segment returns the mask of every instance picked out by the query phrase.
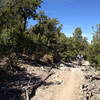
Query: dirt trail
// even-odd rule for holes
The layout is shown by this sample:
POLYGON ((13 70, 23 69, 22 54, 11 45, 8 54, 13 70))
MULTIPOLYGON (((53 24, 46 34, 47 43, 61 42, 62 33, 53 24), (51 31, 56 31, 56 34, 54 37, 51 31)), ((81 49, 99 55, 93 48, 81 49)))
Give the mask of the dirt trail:
POLYGON ((72 70, 68 73, 65 73, 68 75, 64 75, 64 81, 63 85, 59 88, 58 89, 56 93, 55 94, 54 98, 51 100, 80 100, 80 96, 79 98, 80 94, 80 86, 83 81, 83 73, 79 70, 81 69, 75 68, 71 69, 72 70), (69 77, 66 77, 67 76, 69 77))
POLYGON ((80 87, 84 81, 84 77, 83 73, 80 68, 70 68, 70 71, 69 68, 64 69, 66 70, 55 70, 55 73, 53 77, 52 75, 48 81, 51 82, 59 81, 62 83, 58 85, 53 85, 47 86, 47 88, 44 87, 46 86, 43 86, 37 89, 36 96, 31 99, 32 100, 82 100, 81 97, 82 97, 80 93, 81 91, 80 92, 80 87))

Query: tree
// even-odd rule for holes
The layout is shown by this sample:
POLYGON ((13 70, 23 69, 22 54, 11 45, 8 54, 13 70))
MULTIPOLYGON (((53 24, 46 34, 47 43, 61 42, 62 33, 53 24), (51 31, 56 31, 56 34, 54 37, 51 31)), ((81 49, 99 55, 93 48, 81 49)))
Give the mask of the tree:
POLYGON ((97 68, 100 67, 100 43, 95 43, 90 45, 87 53, 88 53, 87 57, 88 55, 88 60, 90 61, 91 65, 97 68))
POLYGON ((38 45, 36 46, 38 54, 43 54, 45 53, 50 54, 55 56, 56 55, 57 55, 60 48, 59 42, 59 38, 61 33, 61 29, 62 25, 59 23, 57 19, 51 18, 45 15, 45 13, 41 11, 40 13, 39 11, 37 22, 38 20, 38 23, 30 29, 29 28, 30 33, 35 35, 36 37, 37 35, 37 41, 38 45), (42 51, 41 49, 42 47, 42 51), (46 38, 43 38, 44 37, 46 38))
POLYGON ((97 68, 100 67, 100 24, 97 24, 96 26, 96 30, 93 36, 93 38, 92 42, 89 47, 88 52, 88 60, 90 61, 91 65, 92 65, 97 68))
MULTIPOLYGON (((1 23, 0 25, 2 26, 6 26, 8 28, 14 26, 16 26, 16 23, 18 27, 19 22, 22 26, 23 31, 25 31, 27 22, 27 20, 31 18, 35 19, 37 16, 36 10, 37 10, 39 6, 40 8, 40 5, 42 1, 43 0, 3 0, 5 1, 1 2, 0 15, 0 16, 2 19, 0 23, 1 23)), ((20 25, 19 27, 21 27, 20 25)))
POLYGON ((76 39, 81 40, 82 38, 82 32, 81 28, 77 27, 76 29, 75 27, 75 30, 73 34, 73 37, 76 39))
POLYGON ((78 27, 77 27, 74 32, 73 34, 72 41, 72 46, 75 57, 78 56, 76 55, 80 53, 83 54, 85 56, 86 56, 86 52, 85 52, 88 46, 87 38, 82 36, 82 30, 78 27))
POLYGON ((93 35, 93 41, 91 42, 100 42, 100 24, 97 24, 96 26, 96 30, 94 34, 93 35))

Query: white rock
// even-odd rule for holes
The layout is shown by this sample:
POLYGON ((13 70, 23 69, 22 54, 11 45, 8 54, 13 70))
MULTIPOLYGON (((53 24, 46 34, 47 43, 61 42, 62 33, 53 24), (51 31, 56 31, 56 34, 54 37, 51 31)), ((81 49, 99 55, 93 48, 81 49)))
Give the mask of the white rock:
POLYGON ((84 61, 83 65, 90 66, 90 63, 88 61, 84 61))
POLYGON ((65 65, 64 64, 60 64, 60 67, 65 67, 65 65))

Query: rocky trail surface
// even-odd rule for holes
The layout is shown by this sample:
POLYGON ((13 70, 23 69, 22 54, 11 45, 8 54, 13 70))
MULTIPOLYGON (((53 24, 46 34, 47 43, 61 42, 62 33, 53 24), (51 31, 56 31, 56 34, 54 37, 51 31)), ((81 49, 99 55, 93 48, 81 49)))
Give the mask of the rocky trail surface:
POLYGON ((8 80, 8 81, 2 84, 1 82, 0 87, 0 100, 39 100, 100 100, 100 71, 96 71, 95 69, 91 67, 87 61, 84 61, 83 65, 81 66, 76 66, 78 65, 74 63, 76 62, 63 64, 64 63, 59 64, 59 68, 53 68, 46 66, 34 66, 30 64, 22 63, 20 65, 21 69, 25 69, 25 71, 21 71, 13 77, 13 81, 8 80))
POLYGON ((31 100, 81 100, 81 94, 80 87, 82 84, 84 79, 83 74, 83 73, 80 68, 64 68, 66 69, 57 70, 53 70, 56 72, 54 76, 52 76, 46 81, 54 83, 50 86, 46 86, 48 87, 43 86, 37 89, 36 96, 31 100))
POLYGON ((47 81, 47 82, 51 82, 53 84, 46 86, 41 86, 41 87, 37 89, 36 94, 31 100, 100 100, 100 82, 99 77, 100 79, 100 74, 99 74, 100 72, 95 72, 94 68, 91 67, 88 62, 84 62, 84 65, 80 67, 76 65, 75 66, 74 68, 66 66, 65 67, 63 66, 59 69, 61 70, 54 69, 52 70, 56 73, 50 77, 47 81))

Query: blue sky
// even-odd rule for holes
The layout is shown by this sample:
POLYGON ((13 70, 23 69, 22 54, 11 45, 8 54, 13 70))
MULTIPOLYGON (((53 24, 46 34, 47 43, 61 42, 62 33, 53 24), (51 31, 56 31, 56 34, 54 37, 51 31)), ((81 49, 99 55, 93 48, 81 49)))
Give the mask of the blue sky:
MULTIPOLYGON (((83 33, 83 35, 87 37, 89 41, 92 39, 92 32, 93 34, 92 26, 96 26, 95 25, 100 23, 100 0, 44 0, 44 1, 41 7, 42 7, 41 10, 44 10, 47 16, 49 16, 53 18, 57 18, 62 25, 63 23, 63 27, 62 32, 63 32, 67 35, 65 36, 72 36, 73 30, 74 32, 75 27, 80 27, 82 29, 83 33)), ((33 22, 29 23, 32 24, 33 24, 33 22)))

